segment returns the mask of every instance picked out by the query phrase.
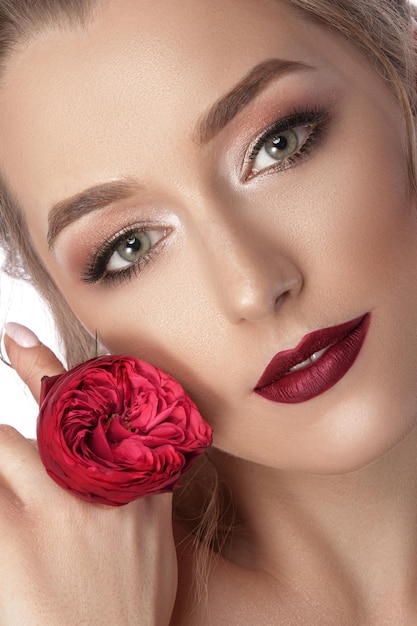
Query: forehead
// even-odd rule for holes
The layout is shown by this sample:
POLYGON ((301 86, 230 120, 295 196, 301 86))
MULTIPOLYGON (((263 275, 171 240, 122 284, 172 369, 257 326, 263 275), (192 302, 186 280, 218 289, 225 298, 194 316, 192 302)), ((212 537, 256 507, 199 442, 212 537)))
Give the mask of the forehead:
POLYGON ((93 105, 92 111, 99 113, 110 101, 117 115, 117 104, 129 105, 129 94, 134 90, 127 113, 143 112, 150 102, 156 110, 164 110, 167 103, 181 108, 178 98, 186 85, 184 99, 198 101, 200 92, 210 90, 214 98, 230 86, 233 75, 239 80, 254 63, 261 61, 274 50, 285 58, 314 57, 316 38, 311 32, 312 26, 295 19, 285 4, 277 0, 208 0, 201 2, 191 0, 109 0, 85 30, 46 31, 13 57, 4 81, 9 97, 2 98, 3 102, 23 103, 18 113, 29 115, 39 104, 46 116, 61 111, 64 120, 77 104, 80 108, 93 105), (25 92, 31 95, 24 99, 25 92))
POLYGON ((318 37, 317 27, 296 17, 280 0, 151 0, 109 0, 96 15, 93 22, 84 30, 47 31, 16 53, 9 65, 0 96, 0 168, 23 206, 30 212, 40 205, 49 206, 66 196, 102 181, 140 172, 146 155, 157 166, 158 151, 171 149, 170 139, 178 136, 178 129, 191 135, 193 125, 206 108, 244 76, 254 65, 272 57, 304 62, 336 72, 343 77, 351 72, 351 50, 346 50, 329 34, 318 37))

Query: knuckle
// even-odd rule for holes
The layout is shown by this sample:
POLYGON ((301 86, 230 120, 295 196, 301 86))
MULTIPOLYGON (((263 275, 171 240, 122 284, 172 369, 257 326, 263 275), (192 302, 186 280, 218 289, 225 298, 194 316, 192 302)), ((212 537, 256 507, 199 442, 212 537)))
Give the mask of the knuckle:
POLYGON ((0 424, 0 447, 8 446, 16 443, 21 439, 21 435, 13 426, 6 424, 0 424))
POLYGON ((22 378, 26 384, 30 384, 32 381, 40 379, 42 370, 44 366, 40 355, 37 354, 36 358, 26 363, 26 367, 22 373, 22 378))
POLYGON ((32 361, 28 363, 22 377, 26 385, 32 388, 38 387, 43 376, 48 374, 48 376, 61 373, 63 370, 62 366, 53 353, 47 348, 43 347, 32 361))

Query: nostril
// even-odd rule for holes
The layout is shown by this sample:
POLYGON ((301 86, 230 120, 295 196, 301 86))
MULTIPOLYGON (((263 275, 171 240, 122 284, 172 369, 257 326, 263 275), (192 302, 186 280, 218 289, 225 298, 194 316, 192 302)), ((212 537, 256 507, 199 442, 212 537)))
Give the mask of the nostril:
POLYGON ((290 291, 285 291, 284 293, 280 294, 276 297, 273 306, 273 310, 277 311, 281 308, 290 295, 290 291))
POLYGON ((286 301, 294 297, 299 294, 303 287, 303 279, 301 273, 296 272, 286 281, 281 283, 277 283, 275 287, 276 290, 274 296, 274 307, 277 311, 284 303, 286 301))

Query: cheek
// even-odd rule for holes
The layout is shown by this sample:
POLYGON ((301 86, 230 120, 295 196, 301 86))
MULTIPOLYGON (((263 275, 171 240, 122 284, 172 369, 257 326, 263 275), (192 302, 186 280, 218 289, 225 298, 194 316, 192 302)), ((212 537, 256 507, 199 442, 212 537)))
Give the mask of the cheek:
POLYGON ((390 125, 385 119, 377 119, 374 124, 370 123, 365 132, 354 131, 355 127, 347 123, 347 131, 338 134, 336 142, 330 146, 318 171, 313 171, 308 183, 297 190, 297 206, 303 219, 297 221, 295 240, 299 239, 303 242, 300 252, 305 257, 308 277, 316 283, 327 283, 328 291, 343 292, 349 297, 351 288, 359 295, 396 282, 410 279, 414 285, 417 256, 417 223, 414 202, 410 202, 410 192, 402 137, 397 125, 390 125), (387 132, 381 132, 387 126, 387 132))
POLYGON ((200 405, 208 397, 217 404, 221 401, 218 389, 219 370, 215 355, 221 355, 222 326, 217 326, 213 300, 203 287, 202 282, 192 263, 182 252, 178 252, 163 268, 156 263, 154 269, 136 277, 124 284, 106 287, 78 287, 68 284, 63 289, 64 296, 76 315, 94 337, 96 333, 100 341, 110 353, 131 355, 153 364, 175 377, 200 405))

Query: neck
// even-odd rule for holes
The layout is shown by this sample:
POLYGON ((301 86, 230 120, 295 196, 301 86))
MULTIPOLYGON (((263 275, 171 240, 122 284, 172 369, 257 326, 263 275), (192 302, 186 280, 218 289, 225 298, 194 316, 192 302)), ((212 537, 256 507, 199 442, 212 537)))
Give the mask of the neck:
POLYGON ((298 581, 297 584, 309 587, 312 593, 319 593, 311 586, 341 588, 369 607, 387 597, 393 602, 396 596, 403 606, 407 598, 414 597, 417 571, 417 431, 382 458, 368 466, 345 475, 325 476, 281 471, 257 465, 214 451, 215 462, 235 496, 240 531, 235 533, 230 544, 230 560, 249 569, 266 571, 277 580, 298 581))

